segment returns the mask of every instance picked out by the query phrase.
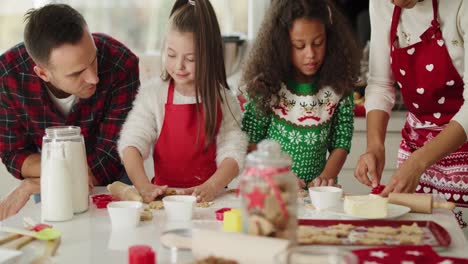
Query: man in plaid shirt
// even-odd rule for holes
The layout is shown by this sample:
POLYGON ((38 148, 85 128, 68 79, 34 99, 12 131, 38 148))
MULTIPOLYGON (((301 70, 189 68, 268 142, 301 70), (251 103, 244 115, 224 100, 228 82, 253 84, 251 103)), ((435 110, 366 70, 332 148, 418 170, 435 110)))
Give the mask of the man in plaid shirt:
POLYGON ((24 33, 24 42, 17 45, 0 56, 0 158, 10 173, 23 182, 0 203, 0 220, 14 214, 24 206, 31 194, 41 192, 39 184, 42 140, 47 127, 64 125, 79 126, 85 140, 90 181, 94 185, 105 185, 120 179, 125 172, 116 149, 116 143, 122 125, 130 109, 140 83, 139 79, 138 58, 126 47, 111 37, 101 34, 90 34, 86 23, 82 15, 68 5, 52 4, 27 12, 26 17, 26 25, 24 33))

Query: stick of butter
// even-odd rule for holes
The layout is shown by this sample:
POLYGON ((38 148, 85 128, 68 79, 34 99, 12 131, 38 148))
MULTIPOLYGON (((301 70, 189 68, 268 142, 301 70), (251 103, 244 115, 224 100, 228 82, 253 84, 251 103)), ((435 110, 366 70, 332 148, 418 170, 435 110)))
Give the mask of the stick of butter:
POLYGON ((345 213, 354 216, 366 218, 383 218, 387 216, 387 202, 388 204, 387 198, 384 198, 378 195, 374 195, 365 195, 345 196, 344 203, 344 209, 345 213))

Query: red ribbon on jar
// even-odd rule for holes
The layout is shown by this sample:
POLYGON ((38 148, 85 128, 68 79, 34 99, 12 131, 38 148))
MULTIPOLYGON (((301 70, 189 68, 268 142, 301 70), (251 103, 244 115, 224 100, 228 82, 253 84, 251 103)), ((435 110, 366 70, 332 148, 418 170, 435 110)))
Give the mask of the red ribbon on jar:
POLYGON ((268 184, 272 189, 275 196, 280 205, 281 209, 283 213, 287 218, 288 214, 284 200, 282 199, 280 191, 277 185, 273 179, 274 176, 284 173, 288 172, 291 170, 290 166, 285 166, 287 167, 277 168, 269 168, 261 169, 253 167, 246 167, 244 175, 247 176, 261 176, 268 184))

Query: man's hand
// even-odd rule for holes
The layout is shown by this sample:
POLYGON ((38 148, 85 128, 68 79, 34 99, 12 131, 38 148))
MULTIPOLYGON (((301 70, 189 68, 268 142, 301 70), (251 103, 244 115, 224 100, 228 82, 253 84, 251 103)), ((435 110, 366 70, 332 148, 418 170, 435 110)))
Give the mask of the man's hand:
POLYGON ((40 193, 40 178, 27 178, 21 182, 19 186, 17 187, 5 197, 0 201, 0 221, 5 219, 17 213, 27 203, 29 199, 32 194, 40 193))

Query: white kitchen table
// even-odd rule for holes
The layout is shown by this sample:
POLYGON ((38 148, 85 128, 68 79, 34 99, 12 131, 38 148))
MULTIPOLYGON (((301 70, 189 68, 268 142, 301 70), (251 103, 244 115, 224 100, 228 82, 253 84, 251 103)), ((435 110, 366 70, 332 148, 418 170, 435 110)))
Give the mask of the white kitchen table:
MULTIPOLYGON (((153 221, 142 222, 133 232, 123 231, 113 231, 110 224, 110 220, 106 209, 98 209, 91 203, 88 211, 74 216, 71 221, 49 223, 62 232, 62 242, 55 257, 53 257, 53 263, 64 263, 68 264, 79 263, 128 263, 128 247, 137 244, 150 245, 155 251, 157 255, 157 263, 189 263, 193 258, 190 251, 172 252, 160 244, 160 236, 165 231, 177 228, 202 228, 218 230, 222 230, 222 222, 216 220, 214 211, 224 207, 239 208, 240 200, 232 193, 226 193, 214 201, 213 205, 208 208, 196 208, 194 212, 194 218, 189 224, 179 223, 166 223, 164 210, 154 211, 153 221)), ((420 214, 410 213, 398 218, 402 220, 432 220, 445 228, 451 236, 451 244, 449 248, 439 254, 448 256, 468 258, 468 243, 453 214, 446 210, 436 208, 432 214, 420 214)), ((40 204, 29 204, 16 215, 3 221, 2 226, 22 227, 23 217, 30 217, 37 221, 40 221, 40 204)), ((24 253, 18 263, 28 263, 43 252, 44 242, 34 241, 22 249, 24 253)), ((299 203, 298 217, 312 219, 337 219, 332 215, 306 208, 303 204, 299 203)), ((94 193, 106 193, 105 187, 96 187, 94 193)))

